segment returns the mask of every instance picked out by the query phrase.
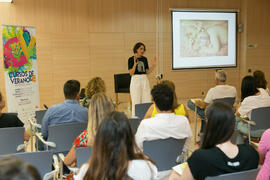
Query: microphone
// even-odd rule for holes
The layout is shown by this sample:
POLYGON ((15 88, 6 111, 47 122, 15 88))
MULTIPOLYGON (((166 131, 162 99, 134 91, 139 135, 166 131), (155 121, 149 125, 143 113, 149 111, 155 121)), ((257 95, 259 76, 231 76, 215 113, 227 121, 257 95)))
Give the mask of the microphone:
POLYGON ((47 111, 48 107, 45 103, 43 106, 44 106, 47 111))

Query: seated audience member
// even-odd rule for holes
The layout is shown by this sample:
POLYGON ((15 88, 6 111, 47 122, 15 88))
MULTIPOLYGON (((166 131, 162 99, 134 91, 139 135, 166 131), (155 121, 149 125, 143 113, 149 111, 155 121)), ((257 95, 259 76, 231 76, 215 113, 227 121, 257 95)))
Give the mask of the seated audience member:
MULTIPOLYGON (((242 138, 242 134, 247 135, 248 135, 248 124, 242 121, 241 115, 242 117, 247 116, 250 120, 251 118, 251 112, 252 110, 257 108, 270 106, 270 96, 266 93, 261 93, 256 87, 256 85, 255 78, 251 76, 247 76, 243 78, 241 86, 241 101, 236 112, 236 117, 237 115, 236 122, 236 128, 240 130, 241 133, 238 135, 237 139, 237 143, 241 143, 243 139, 242 138)), ((260 137, 265 130, 266 129, 262 129, 262 130, 251 131, 251 137, 255 137, 256 138, 260 137)))
POLYGON ((229 105, 223 102, 214 102, 207 108, 206 113, 207 122, 205 134, 203 142, 201 149, 194 151, 187 161, 187 165, 184 170, 181 176, 177 173, 173 171, 169 179, 170 180, 190 180, 194 179, 198 180, 202 180, 210 176, 217 176, 223 174, 253 169, 258 167, 259 159, 259 155, 255 149, 252 146, 243 144, 235 145, 231 143, 231 137, 234 131, 235 123, 235 118, 233 110, 229 105))
POLYGON ((195 105, 190 99, 188 102, 188 107, 193 110, 195 110, 195 106, 197 106, 197 112, 199 115, 202 121, 201 124, 200 134, 202 133, 205 125, 205 113, 204 111, 206 107, 216 99, 219 99, 229 97, 235 97, 235 101, 237 97, 237 92, 235 87, 231 86, 226 84, 226 78, 227 80, 226 73, 222 70, 217 70, 215 74, 215 82, 216 86, 210 89, 209 90, 206 95, 205 99, 202 101, 195 101, 195 105))
POLYGON ((270 128, 263 133, 263 134, 259 143, 259 147, 258 150, 260 154, 261 158, 261 160, 260 164, 263 164, 260 170, 256 179, 257 180, 269 180, 270 174, 270 128))
POLYGON ((254 77, 256 82, 256 86, 261 93, 265 93, 269 94, 269 89, 267 87, 267 81, 265 80, 265 76, 263 72, 259 70, 255 70, 257 71, 254 71, 253 76, 254 77))
POLYGON ((75 148, 85 147, 88 146, 92 146, 93 144, 97 129, 104 118, 105 116, 114 110, 114 107, 112 102, 110 98, 109 98, 103 93, 96 93, 91 99, 89 106, 89 114, 88 125, 87 130, 83 131, 75 140, 73 145, 66 157, 64 161, 65 164, 75 166, 76 158, 76 152, 75 148))
MULTIPOLYGON (((182 104, 178 104, 178 102, 177 97, 175 91, 175 86, 173 82, 168 80, 165 80, 161 81, 161 84, 164 84, 171 88, 173 90, 174 96, 172 110, 176 115, 183 115, 187 117, 188 119, 188 112, 184 105, 182 104)), ((158 114, 156 107, 153 103, 148 110, 144 118, 145 119, 154 117, 157 113, 158 114)))
POLYGON ((0 180, 41 180, 39 173, 36 168, 31 165, 31 164, 23 162, 22 160, 17 157, 13 155, 7 155, 9 156, 4 156, 4 157, 0 159, 0 180))
POLYGON ((55 105, 49 108, 46 112, 43 118, 42 123, 42 135, 46 140, 48 136, 48 126, 53 125, 68 123, 79 122, 87 122, 88 120, 88 112, 87 108, 82 107, 78 102, 79 100, 80 87, 80 83, 76 80, 68 80, 64 85, 64 92, 65 100, 63 103, 55 105))
POLYGON ((190 138, 192 137, 192 133, 188 119, 184 116, 180 115, 177 115, 172 112, 172 107, 174 99, 174 94, 171 88, 164 84, 158 84, 153 87, 151 92, 154 103, 156 108, 158 112, 153 118, 145 119, 141 122, 138 128, 135 136, 137 144, 139 148, 143 149, 143 141, 149 141, 153 140, 170 138, 170 137, 178 139, 190 138))
POLYGON ((89 107, 89 104, 91 99, 94 94, 101 92, 105 93, 106 89, 105 87, 105 83, 100 77, 96 77, 92 79, 88 82, 88 83, 86 87, 85 93, 86 97, 82 99, 81 105, 87 108, 89 107))
POLYGON ((125 179, 144 180, 151 180, 156 179, 157 173, 157 169, 151 159, 144 155, 136 145, 133 133, 129 124, 127 117, 123 113, 117 112, 112 112, 104 119, 98 129, 94 142, 92 154, 90 158, 88 163, 82 165, 78 174, 74 176, 75 180, 89 179, 98 180, 108 180, 112 179, 119 180, 125 179))
MULTIPOLYGON (((7 113, 2 113, 2 111, 5 106, 5 101, 3 97, 1 91, 0 94, 0 128, 18 127, 23 127, 24 125, 16 115, 7 113)), ((24 140, 27 141, 28 141, 30 136, 25 130, 24 136, 24 140)))

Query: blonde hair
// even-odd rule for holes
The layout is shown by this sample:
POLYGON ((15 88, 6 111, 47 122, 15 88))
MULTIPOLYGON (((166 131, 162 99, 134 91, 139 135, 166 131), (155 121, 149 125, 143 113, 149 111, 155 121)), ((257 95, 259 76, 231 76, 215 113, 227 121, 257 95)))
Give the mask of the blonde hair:
POLYGON ((91 79, 88 83, 85 89, 85 93, 87 97, 91 99, 93 95, 100 92, 104 92, 105 94, 106 90, 105 85, 104 79, 103 81, 100 77, 95 77, 91 79))
POLYGON ((88 112, 89 113, 88 118, 89 116, 88 123, 87 131, 88 133, 88 145, 91 145, 92 138, 94 137, 98 128, 100 124, 107 114, 111 113, 114 109, 114 106, 110 98, 103 93, 98 93, 94 95, 93 96, 91 99, 88 112))

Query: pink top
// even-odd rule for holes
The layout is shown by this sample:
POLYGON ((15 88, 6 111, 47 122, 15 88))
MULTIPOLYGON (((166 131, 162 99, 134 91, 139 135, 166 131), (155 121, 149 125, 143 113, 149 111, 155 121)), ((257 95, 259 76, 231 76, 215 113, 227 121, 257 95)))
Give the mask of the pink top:
POLYGON ((263 133, 263 134, 259 143, 259 147, 258 149, 261 154, 265 156, 264 163, 260 170, 256 179, 257 180, 269 180, 270 172, 270 128, 263 133))

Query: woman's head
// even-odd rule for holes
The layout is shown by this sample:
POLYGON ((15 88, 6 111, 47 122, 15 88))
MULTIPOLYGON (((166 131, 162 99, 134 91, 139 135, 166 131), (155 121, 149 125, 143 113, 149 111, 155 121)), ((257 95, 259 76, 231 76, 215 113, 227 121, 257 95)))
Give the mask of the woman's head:
POLYGON ((88 170, 84 179, 98 179, 102 180, 109 179, 129 179, 127 174, 128 166, 130 160, 139 159, 147 159, 141 152, 136 145, 134 135, 132 132, 129 122, 126 116, 122 113, 114 111, 104 118, 98 129, 93 147, 93 152, 89 161, 90 166, 88 170))
POLYGON ((242 81, 241 90, 241 101, 243 101, 246 97, 254 95, 259 92, 257 91, 259 90, 257 90, 255 78, 252 76, 245 76, 242 81))
POLYGON ((223 143, 229 140, 230 140, 231 137, 234 131, 235 125, 235 116, 232 108, 227 103, 221 102, 213 102, 215 103, 210 104, 206 111, 207 126, 206 127, 204 139, 202 146, 203 149, 208 149, 213 147, 218 144, 223 143))
POLYGON ((93 95, 100 92, 104 92, 104 94, 106 90, 105 86, 105 82, 99 77, 94 77, 96 78, 91 79, 88 83, 86 87, 85 93, 88 98, 92 98, 93 95))
POLYGON ((173 82, 168 80, 165 80, 161 81, 161 84, 165 84, 166 85, 170 88, 171 88, 174 94, 174 98, 172 108, 172 110, 176 109, 178 106, 178 102, 175 90, 175 86, 173 82))
POLYGON ((92 97, 90 102, 89 107, 88 114, 89 112, 88 119, 88 127, 87 129, 89 137, 89 142, 90 144, 90 139, 95 135, 98 128, 101 122, 107 114, 108 114, 114 110, 114 106, 110 98, 103 93, 97 93, 92 97))
POLYGON ((136 53, 141 56, 143 55, 146 50, 146 48, 144 44, 140 42, 139 42, 135 44, 133 48, 133 51, 135 55, 136 53))
POLYGON ((256 82, 256 86, 257 88, 261 88, 266 89, 267 83, 266 79, 265 81, 265 76, 263 72, 259 70, 257 70, 253 73, 253 77, 254 77, 256 82))
POLYGON ((23 162, 22 160, 17 157, 13 155, 9 155, 0 159, 0 180, 41 180, 41 178, 37 169, 28 163, 23 162))

